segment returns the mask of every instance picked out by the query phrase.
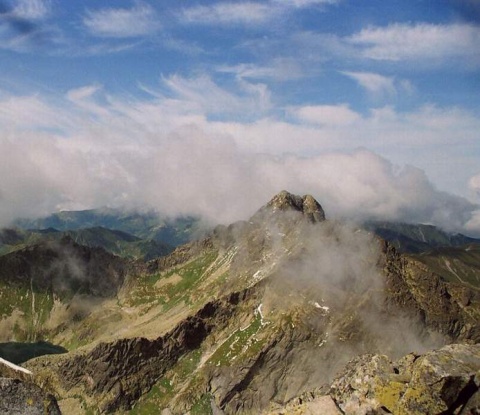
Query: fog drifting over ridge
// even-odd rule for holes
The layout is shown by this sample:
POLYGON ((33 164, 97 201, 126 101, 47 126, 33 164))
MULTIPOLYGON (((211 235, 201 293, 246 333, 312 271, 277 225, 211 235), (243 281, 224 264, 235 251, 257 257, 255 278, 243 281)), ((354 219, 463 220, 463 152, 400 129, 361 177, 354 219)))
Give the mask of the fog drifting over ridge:
MULTIPOLYGON (((309 117, 288 122, 274 117, 264 117, 255 121, 231 122, 218 117, 223 106, 238 114, 262 113, 269 105, 269 96, 260 84, 245 84, 243 93, 234 95, 205 79, 188 80, 172 77, 164 82, 175 93, 173 99, 162 95, 144 100, 116 97, 103 93, 101 86, 89 86, 70 91, 62 99, 50 100, 40 96, 15 96, 6 94, 0 95, 0 225, 4 226, 17 217, 38 217, 60 210, 77 210, 104 206, 154 209, 165 215, 200 215, 215 223, 226 223, 247 218, 282 188, 300 194, 311 193, 322 205, 330 218, 379 219, 429 223, 451 230, 480 236, 480 207, 464 198, 438 190, 421 169, 408 165, 398 166, 379 154, 375 124, 394 148, 400 141, 398 127, 408 128, 411 136, 403 146, 414 145, 414 140, 437 140, 441 146, 445 136, 433 137, 443 129, 449 134, 455 130, 455 122, 466 124, 466 137, 474 137, 475 121, 457 110, 419 109, 416 114, 401 115, 388 108, 373 111, 369 117, 357 114, 344 105, 309 108, 309 117), (435 127, 426 129, 427 118, 435 127), (436 125, 434 120, 442 118, 443 124, 436 125), (374 134, 370 141, 364 137, 369 133, 374 134), (310 119, 317 116, 318 124, 310 119)), ((469 183, 472 193, 478 192, 478 176, 473 176, 469 183)), ((305 114, 298 108, 290 114, 305 114)))

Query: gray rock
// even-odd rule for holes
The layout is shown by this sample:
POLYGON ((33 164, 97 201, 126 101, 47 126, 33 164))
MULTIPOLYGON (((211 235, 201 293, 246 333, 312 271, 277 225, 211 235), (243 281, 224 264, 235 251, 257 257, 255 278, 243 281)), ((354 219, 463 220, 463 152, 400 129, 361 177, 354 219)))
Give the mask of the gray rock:
POLYGON ((341 375, 333 382, 330 393, 345 414, 377 414, 392 413, 400 415, 447 414, 480 414, 480 345, 453 344, 420 356, 408 355, 395 363, 390 362, 386 356, 372 355, 365 355, 352 360, 341 375))
POLYGON ((35 384, 23 382, 18 379, 4 378, 0 378, 0 415, 61 415, 61 413, 56 400, 52 395, 48 394, 35 384))

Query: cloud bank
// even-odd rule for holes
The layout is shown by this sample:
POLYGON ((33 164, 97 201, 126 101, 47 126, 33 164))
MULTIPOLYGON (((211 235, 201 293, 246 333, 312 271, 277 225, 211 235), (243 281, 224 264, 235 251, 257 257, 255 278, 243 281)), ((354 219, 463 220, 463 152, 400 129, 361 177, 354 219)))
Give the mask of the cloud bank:
POLYGON ((479 207, 467 199, 437 190, 423 170, 409 165, 396 165, 380 154, 384 145, 398 152, 455 145, 456 140, 474 140, 479 126, 475 117, 456 109, 421 108, 411 113, 399 113, 388 107, 371 111, 368 115, 357 113, 345 104, 288 108, 288 121, 278 119, 269 112, 268 90, 261 84, 238 80, 237 93, 227 91, 205 76, 188 79, 176 75, 162 80, 162 88, 155 90, 144 88, 151 97, 142 100, 107 94, 100 85, 89 85, 69 91, 62 100, 38 96, 0 95, 0 224, 5 225, 18 216, 42 216, 61 209, 83 209, 104 206, 135 208, 153 208, 166 215, 201 215, 215 223, 227 223, 246 218, 283 188, 299 194, 311 193, 321 202, 329 217, 363 219, 373 218, 431 223, 450 230, 480 234, 479 207), (254 113, 256 118, 233 122, 227 117, 254 113), (357 146, 370 143, 370 150, 357 146), (371 149, 378 137, 379 147, 371 149))

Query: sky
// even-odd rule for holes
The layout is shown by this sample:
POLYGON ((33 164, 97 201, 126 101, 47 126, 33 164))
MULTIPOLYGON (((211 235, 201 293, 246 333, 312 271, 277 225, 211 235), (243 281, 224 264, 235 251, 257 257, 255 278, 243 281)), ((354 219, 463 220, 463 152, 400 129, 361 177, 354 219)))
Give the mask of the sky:
POLYGON ((168 216, 195 214, 220 224, 246 218, 282 189, 301 194, 310 193, 324 206, 328 218, 399 220, 434 224, 450 230, 480 237, 480 0, 312 0, 214 1, 118 0, 112 1, 0 0, 0 225, 5 226, 17 217, 37 217, 61 210, 96 208, 102 206, 155 209, 168 216))

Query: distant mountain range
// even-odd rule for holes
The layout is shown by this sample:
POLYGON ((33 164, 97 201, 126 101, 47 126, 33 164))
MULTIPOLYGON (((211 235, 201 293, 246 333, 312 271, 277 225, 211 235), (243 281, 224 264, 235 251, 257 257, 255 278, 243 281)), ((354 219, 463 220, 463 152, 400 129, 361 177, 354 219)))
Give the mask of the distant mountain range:
POLYGON ((419 253, 428 251, 434 248, 443 247, 458 247, 470 244, 480 244, 480 240, 456 233, 457 234, 448 233, 432 225, 416 224, 411 224, 395 222, 375 221, 371 221, 364 225, 365 229, 370 230, 380 237, 390 242, 397 250, 407 253, 419 253))
POLYGON ((173 251, 174 247, 165 243, 150 239, 142 239, 138 237, 119 230, 113 230, 98 226, 97 227, 60 231, 54 228, 22 230, 9 228, 0 230, 0 254, 4 254, 36 244, 47 241, 59 241, 65 238, 69 238, 81 245, 93 248, 100 247, 111 253, 127 258, 148 260, 165 255, 173 251))
POLYGON ((135 212, 125 212, 119 209, 101 209, 78 211, 64 211, 39 219, 26 219, 18 220, 14 223, 14 227, 0 230, 0 255, 46 240, 58 240, 67 236, 79 244, 90 247, 101 247, 114 254, 129 258, 141 259, 146 261, 168 254, 177 246, 203 236, 208 229, 199 219, 188 217, 173 219, 163 218, 152 212, 143 213, 135 212))
POLYGON ((103 208, 99 209, 76 211, 62 211, 41 219, 23 219, 15 221, 14 226, 25 230, 42 230, 51 228, 61 231, 66 231, 100 227, 124 232, 145 240, 154 240, 172 246, 177 246, 204 235, 204 225, 199 219, 191 217, 185 217, 170 219, 161 216, 154 212, 140 212, 126 211, 118 209, 103 208))

